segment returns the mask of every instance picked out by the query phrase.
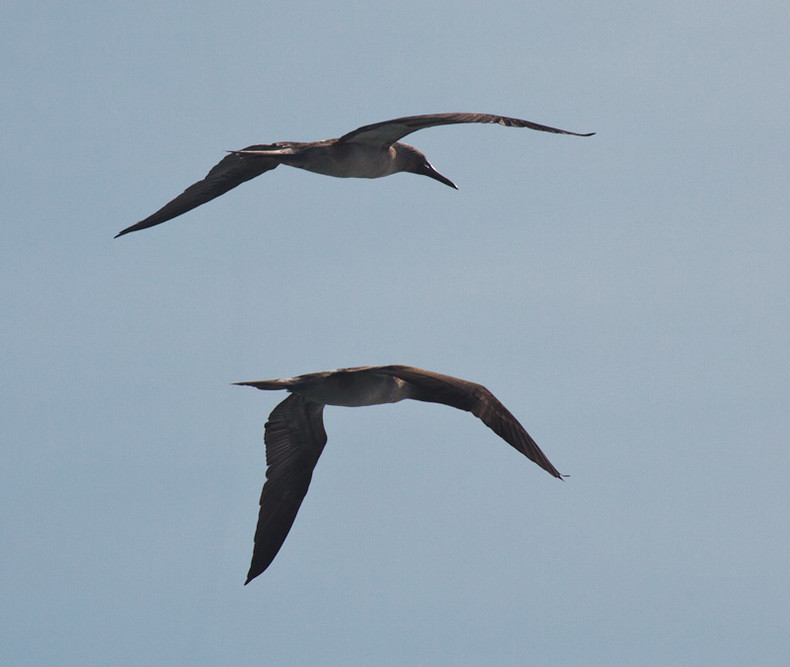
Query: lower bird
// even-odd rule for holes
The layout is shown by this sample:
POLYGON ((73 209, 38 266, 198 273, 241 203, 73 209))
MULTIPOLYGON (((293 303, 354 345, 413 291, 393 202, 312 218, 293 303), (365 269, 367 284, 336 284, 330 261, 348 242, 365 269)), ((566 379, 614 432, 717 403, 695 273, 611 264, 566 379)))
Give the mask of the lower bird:
POLYGON ((249 146, 241 150, 233 151, 212 168, 204 179, 188 187, 184 192, 147 218, 122 230, 116 237, 160 224, 189 211, 229 191, 242 183, 273 169, 282 164, 321 174, 338 177, 377 178, 400 172, 409 172, 430 177, 456 189, 456 185, 437 171, 419 150, 398 140, 411 133, 432 126, 466 123, 498 124, 510 127, 523 127, 551 133, 590 137, 595 133, 579 134, 524 120, 491 114, 463 113, 445 113, 404 117, 363 126, 338 138, 311 142, 281 142, 249 146))
POLYGON ((514 448, 555 477, 563 478, 519 422, 490 391, 481 385, 453 377, 409 366, 387 365, 348 368, 307 374, 291 378, 235 383, 264 390, 286 389, 291 394, 275 407, 266 423, 264 439, 267 463, 266 480, 262 492, 252 560, 245 584, 265 571, 272 562, 285 540, 309 487, 313 471, 327 441, 322 416, 324 405, 350 406, 355 407, 397 402, 406 399, 441 403, 472 413, 514 448))

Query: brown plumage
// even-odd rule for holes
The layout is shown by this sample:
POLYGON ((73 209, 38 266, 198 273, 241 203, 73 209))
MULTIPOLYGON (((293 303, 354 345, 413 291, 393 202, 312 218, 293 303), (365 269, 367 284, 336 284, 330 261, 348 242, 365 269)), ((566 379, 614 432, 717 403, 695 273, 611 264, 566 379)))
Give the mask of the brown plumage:
POLYGON ((377 178, 400 172, 408 172, 427 176, 456 189, 455 184, 435 170, 424 155, 415 148, 398 140, 413 132, 433 126, 466 123, 499 124, 508 127, 519 127, 553 133, 580 136, 590 136, 595 133, 579 134, 523 120, 498 115, 467 113, 445 113, 404 117, 363 126, 335 139, 310 142, 281 142, 251 146, 237 151, 233 151, 212 168, 204 179, 190 186, 180 195, 150 216, 118 233, 116 237, 160 224, 178 216, 219 196, 243 183, 283 164, 322 174, 338 177, 377 178))
POLYGON ((268 469, 260 501, 259 519, 255 535, 253 557, 245 584, 263 572, 271 563, 285 540, 308 489, 312 474, 327 440, 322 418, 323 405, 362 406, 389 403, 409 399, 445 404, 472 413, 515 449, 555 477, 562 477, 519 422, 489 390, 479 384, 409 366, 391 365, 358 367, 308 374, 292 378, 235 383, 264 390, 287 389, 292 394, 274 408, 266 424, 264 437, 268 469))

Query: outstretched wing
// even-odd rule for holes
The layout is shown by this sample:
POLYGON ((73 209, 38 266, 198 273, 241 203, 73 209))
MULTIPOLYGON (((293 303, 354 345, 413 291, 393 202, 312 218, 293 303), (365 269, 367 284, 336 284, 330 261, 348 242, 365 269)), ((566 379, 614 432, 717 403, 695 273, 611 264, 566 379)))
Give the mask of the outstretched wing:
MULTIPOLYGON (((169 220, 189 211, 221 195, 249 180, 277 167, 279 163, 279 159, 254 156, 246 156, 235 152, 229 154, 210 170, 204 179, 190 186, 181 194, 150 216, 118 233, 116 238, 128 233, 154 226, 169 220)), ((242 150, 257 150, 265 148, 265 144, 248 147, 242 150)))
POLYGON ((484 386, 457 378, 406 366, 383 366, 375 371, 389 374, 400 378, 410 384, 414 390, 410 397, 417 400, 441 403, 469 412, 481 419, 484 423, 509 444, 552 475, 558 478, 562 477, 526 430, 498 399, 484 386))
POLYGON ((259 518, 255 534, 253 555, 245 585, 264 571, 272 562, 286 538, 308 489, 314 469, 327 441, 322 419, 323 405, 308 400, 296 394, 291 394, 272 411, 265 426, 264 440, 266 447, 267 471, 260 501, 259 518))
POLYGON ((591 136, 596 133, 581 134, 547 126, 524 120, 497 115, 469 113, 444 113, 436 114, 410 116, 376 123, 360 127, 340 137, 339 142, 350 142, 368 144, 378 146, 388 146, 413 132, 430 127, 442 125, 468 123, 477 123, 498 124, 509 127, 523 127, 546 132, 579 136, 591 136))

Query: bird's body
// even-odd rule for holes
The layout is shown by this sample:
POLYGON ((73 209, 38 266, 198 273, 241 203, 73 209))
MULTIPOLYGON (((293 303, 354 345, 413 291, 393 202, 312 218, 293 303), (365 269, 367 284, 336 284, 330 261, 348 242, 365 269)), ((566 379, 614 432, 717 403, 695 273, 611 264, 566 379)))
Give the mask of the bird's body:
POLYGON ((324 175, 342 178, 380 178, 396 172, 398 164, 396 157, 399 146, 407 146, 399 142, 379 150, 374 150, 366 146, 354 143, 337 143, 337 139, 303 143, 285 142, 248 148, 234 153, 238 156, 253 158, 275 158, 281 164, 324 175))
POLYGON ((263 572, 270 564, 284 542, 308 489, 313 470, 327 440, 322 417, 324 404, 355 407, 397 402, 408 398, 423 401, 441 403, 472 413, 514 448, 555 477, 561 478, 560 474, 513 415, 484 386, 456 378, 409 366, 391 365, 349 368, 309 374, 292 378, 236 383, 264 390, 287 390, 291 394, 273 410, 265 427, 266 456, 268 467, 260 502, 260 509, 252 561, 246 583, 263 572))
POLYGON ((327 405, 350 407, 359 407, 398 402, 407 398, 413 398, 414 390, 410 384, 403 379, 390 373, 383 372, 383 367, 360 367, 307 374, 298 377, 255 382, 246 384, 257 388, 270 390, 285 389, 310 401, 327 405))
POLYGON ((379 178, 400 172, 406 172, 424 175, 457 189, 454 183, 439 173, 419 150, 398 140, 418 130, 433 126, 464 123, 493 123, 511 127, 523 127, 558 134, 589 136, 594 133, 582 134, 558 129, 524 120, 489 114, 459 113, 446 113, 405 117, 361 127, 338 138, 311 142, 283 142, 255 145, 232 152, 210 170, 204 179, 194 184, 151 216, 119 232, 116 237, 165 222, 217 197, 245 182, 275 168, 282 164, 325 175, 343 178, 379 178))

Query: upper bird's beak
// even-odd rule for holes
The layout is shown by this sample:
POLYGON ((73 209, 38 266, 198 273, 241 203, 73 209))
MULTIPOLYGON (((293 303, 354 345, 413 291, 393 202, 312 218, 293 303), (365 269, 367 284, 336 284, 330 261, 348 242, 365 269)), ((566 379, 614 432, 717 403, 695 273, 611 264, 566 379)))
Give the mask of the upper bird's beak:
POLYGON ((423 170, 420 174, 428 176, 436 180, 457 190, 457 186, 451 181, 447 178, 438 172, 430 163, 426 161, 424 165, 423 170))

